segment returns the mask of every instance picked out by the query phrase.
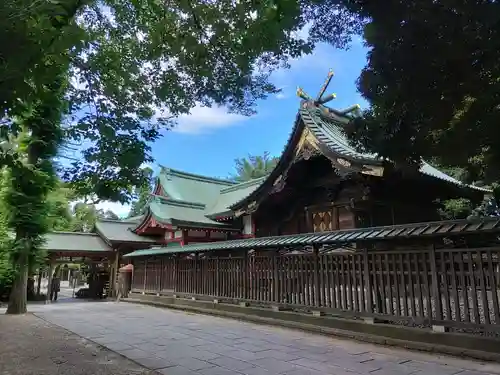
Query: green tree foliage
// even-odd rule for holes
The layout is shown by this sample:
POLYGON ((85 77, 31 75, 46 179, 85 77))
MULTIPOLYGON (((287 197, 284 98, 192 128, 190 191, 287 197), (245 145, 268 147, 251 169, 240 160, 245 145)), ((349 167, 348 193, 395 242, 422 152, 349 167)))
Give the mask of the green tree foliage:
POLYGON ((6 178, 7 176, 4 169, 4 171, 0 173, 0 299, 8 297, 14 277, 14 274, 11 259, 11 244, 12 236, 10 235, 7 223, 7 216, 3 198, 8 189, 8 182, 6 178))
POLYGON ((233 177, 233 179, 240 182, 249 181, 249 180, 265 176, 271 172, 279 161, 279 157, 270 157, 269 153, 267 151, 262 155, 250 155, 245 158, 240 158, 235 160, 235 165, 236 173, 233 177))
POLYGON ((153 169, 147 167, 142 170, 146 177, 146 181, 142 185, 140 188, 136 189, 135 194, 138 197, 132 202, 130 211, 128 215, 129 218, 143 214, 147 208, 150 198, 153 187, 153 169))
POLYGON ((487 196, 479 206, 475 207, 470 200, 462 198, 447 200, 443 202, 440 214, 444 219, 461 219, 487 217, 500 217, 500 209, 496 199, 492 196, 487 196))
POLYGON ((47 198, 50 192, 56 185, 57 181, 52 160, 56 155, 62 139, 62 131, 59 125, 65 110, 63 95, 65 91, 66 74, 64 66, 53 64, 48 70, 54 69, 53 82, 35 87, 35 92, 31 99, 20 103, 16 108, 12 129, 17 129, 21 130, 18 149, 5 154, 2 161, 7 167, 6 174, 9 185, 4 197, 5 209, 7 216, 7 227, 14 232, 10 255, 14 269, 14 279, 8 307, 7 313, 26 313, 26 295, 28 272, 39 259, 39 250, 43 242, 43 235, 49 230, 47 217, 49 206, 47 198))
POLYGON ((188 112, 196 105, 225 105, 233 112, 251 114, 256 101, 278 91, 268 80, 270 70, 283 65, 289 57, 295 57, 310 50, 310 44, 293 35, 303 24, 298 3, 235 3, 230 1, 204 2, 194 1, 165 3, 152 0, 139 2, 127 0, 108 0, 91 3, 83 8, 79 23, 85 31, 84 42, 75 49, 71 68, 75 81, 69 91, 72 108, 80 113, 66 128, 66 135, 71 142, 89 144, 82 152, 83 160, 79 160, 63 171, 64 180, 72 182, 78 194, 85 196, 95 195, 100 199, 128 202, 134 197, 133 187, 142 186, 146 179, 139 166, 152 161, 149 144, 163 134, 163 129, 175 124, 176 116, 188 112))
POLYGON ((71 230, 77 232, 89 232, 93 231, 95 225, 97 220, 101 219, 116 220, 120 218, 114 213, 110 210, 97 209, 94 204, 90 204, 79 202, 74 205, 73 210, 72 222, 71 226, 71 230))
MULTIPOLYGON (((495 183, 488 187, 492 190, 492 194, 487 194, 481 203, 478 205, 473 204, 470 199, 462 198, 452 199, 439 202, 441 203, 440 214, 443 219, 462 219, 471 218, 499 216, 500 214, 499 208, 497 203, 500 196, 498 193, 498 187, 495 183)), ((453 167, 442 165, 434 158, 431 163, 436 168, 454 178, 460 181, 465 181, 468 172, 463 168, 459 167, 453 167)))
POLYGON ((270 69, 280 66, 289 58, 310 50, 310 45, 293 34, 303 25, 299 3, 235 3, 230 1, 204 2, 172 2, 116 0, 93 1, 69 0, 43 0, 36 2, 6 0, 0 7, 0 20, 7 31, 5 40, 14 41, 1 50, 0 69, 2 73, 1 102, 3 112, 9 111, 0 135, 6 141, 22 129, 27 133, 22 143, 25 153, 3 149, 1 165, 8 165, 11 189, 6 195, 8 210, 7 227, 16 232, 11 253, 15 268, 15 278, 8 313, 22 313, 26 311, 26 277, 42 238, 50 226, 47 217, 49 192, 55 188, 57 181, 53 174, 53 159, 63 141, 82 145, 81 157, 68 168, 63 166, 59 171, 65 181, 70 182, 78 196, 95 196, 99 199, 126 202, 133 197, 133 186, 142 186, 146 178, 139 167, 144 163, 152 161, 149 144, 162 134, 162 127, 171 125, 176 116, 187 112, 196 105, 224 105, 234 112, 251 114, 255 101, 278 91, 268 80, 270 69), (69 81, 63 85, 60 75, 69 71, 69 81), (69 105, 67 118, 62 105, 67 99, 69 105), (157 109, 164 109, 165 116, 157 117, 157 109))
POLYGON ((55 187, 48 195, 47 199, 48 209, 48 213, 47 217, 49 230, 54 231, 71 231, 72 229, 74 218, 71 211, 69 202, 73 194, 69 188, 65 187, 59 180, 55 187))
POLYGON ((2 111, 0 122, 0 164, 5 170, 8 187, 3 195, 3 202, 7 229, 13 237, 9 245, 9 259, 13 269, 14 277, 7 313, 26 313, 26 297, 28 274, 43 255, 39 250, 50 222, 47 218, 49 206, 48 196, 57 183, 53 162, 63 138, 62 119, 68 111, 67 98, 69 58, 74 46, 74 41, 82 40, 81 29, 74 24, 73 20, 78 10, 84 4, 77 0, 56 0, 31 2, 7 0, 0 5, 3 43, 1 51, 0 68, 2 80, 0 87, 0 104, 2 111))
MULTIPOLYGON (((61 37, 62 31, 68 25, 67 20, 73 18, 77 10, 83 3, 77 0, 62 0, 58 1, 50 0, 33 1, 29 0, 2 0, 0 4, 0 26, 2 41, 0 48, 0 75, 1 79, 0 90, 0 109, 3 117, 6 110, 12 110, 19 99, 32 95, 34 82, 30 77, 36 77, 40 78, 47 77, 47 71, 45 63, 47 56, 56 51, 60 52, 68 48, 67 39, 61 37)), ((78 38, 73 29, 68 35, 78 38)))
POLYGON ((368 63, 358 80, 358 88, 371 105, 362 118, 354 120, 348 134, 360 148, 373 152, 403 165, 420 163, 421 158, 428 159, 437 157, 443 165, 453 165, 465 169, 467 181, 482 181, 488 184, 500 179, 500 139, 497 125, 500 119, 500 33, 500 3, 496 1, 472 1, 468 2, 419 0, 415 1, 389 1, 384 3, 359 1, 343 1, 337 2, 354 14, 359 26, 353 29, 343 28, 345 33, 364 31, 366 43, 369 48, 368 63))

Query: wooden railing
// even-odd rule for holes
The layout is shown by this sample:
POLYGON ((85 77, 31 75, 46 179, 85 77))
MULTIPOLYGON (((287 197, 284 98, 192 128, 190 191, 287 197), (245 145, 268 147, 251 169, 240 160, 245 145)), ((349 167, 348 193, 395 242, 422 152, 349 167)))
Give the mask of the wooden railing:
POLYGON ((230 301, 246 301, 271 305, 275 304, 296 309, 322 310, 327 312, 365 317, 378 317, 390 321, 418 326, 438 325, 495 330, 500 327, 499 292, 499 260, 500 248, 458 249, 439 249, 427 248, 420 250, 364 252, 320 255, 285 255, 222 257, 206 257, 199 259, 158 258, 135 261, 132 290, 137 292, 207 297, 230 301))

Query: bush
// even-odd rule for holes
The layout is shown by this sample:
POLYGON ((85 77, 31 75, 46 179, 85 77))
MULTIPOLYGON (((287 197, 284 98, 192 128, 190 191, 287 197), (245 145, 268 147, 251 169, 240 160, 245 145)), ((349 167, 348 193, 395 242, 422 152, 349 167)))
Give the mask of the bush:
POLYGON ((12 285, 14 277, 14 273, 9 259, 9 253, 0 247, 0 300, 4 300, 8 299, 12 285))

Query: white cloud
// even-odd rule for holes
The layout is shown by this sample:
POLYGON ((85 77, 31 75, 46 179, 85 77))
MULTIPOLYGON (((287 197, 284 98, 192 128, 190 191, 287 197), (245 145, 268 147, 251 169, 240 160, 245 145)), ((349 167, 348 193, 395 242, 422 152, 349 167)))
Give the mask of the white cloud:
POLYGON ((285 85, 285 86, 278 87, 281 91, 275 95, 275 98, 279 100, 285 99, 288 98, 290 93, 288 89, 288 86, 285 85))
POLYGON ((111 211, 121 218, 125 218, 128 214, 130 210, 130 205, 126 204, 125 205, 120 203, 107 201, 96 204, 96 209, 101 209, 105 211, 109 210, 111 211))
POLYGON ((177 124, 172 130, 176 132, 188 134, 198 134, 210 132, 222 128, 233 126, 249 118, 240 114, 228 113, 223 107, 204 107, 197 104, 190 112, 190 114, 182 115, 178 118, 177 124))

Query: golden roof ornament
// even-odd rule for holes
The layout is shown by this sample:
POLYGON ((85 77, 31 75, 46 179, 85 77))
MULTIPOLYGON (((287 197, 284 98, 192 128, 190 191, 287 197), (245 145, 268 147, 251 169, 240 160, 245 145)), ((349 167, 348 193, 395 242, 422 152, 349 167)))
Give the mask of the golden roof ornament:
POLYGON ((333 114, 339 116, 347 116, 353 113, 355 116, 359 115, 360 107, 359 103, 342 110, 337 110, 328 107, 324 105, 337 97, 334 93, 324 96, 324 94, 328 87, 333 77, 334 73, 332 70, 330 70, 324 83, 320 89, 318 94, 315 99, 313 99, 299 87, 297 89, 297 96, 303 99, 302 106, 306 108, 309 107, 315 107, 320 110, 322 115, 329 116, 333 114))

